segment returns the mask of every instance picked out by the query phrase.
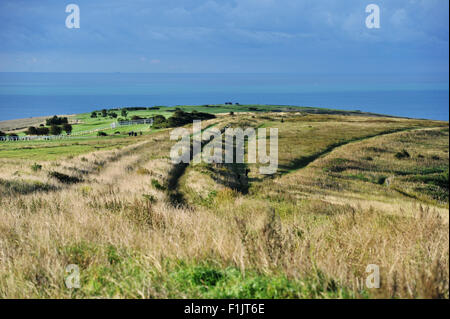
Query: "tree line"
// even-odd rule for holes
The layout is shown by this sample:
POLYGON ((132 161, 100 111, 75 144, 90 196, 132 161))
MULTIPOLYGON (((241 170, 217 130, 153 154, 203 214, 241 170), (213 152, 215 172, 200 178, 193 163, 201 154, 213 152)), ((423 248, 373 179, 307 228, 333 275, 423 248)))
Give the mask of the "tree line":
POLYGON ((177 127, 185 125, 191 123, 195 120, 206 120, 216 118, 214 114, 199 112, 194 110, 190 113, 184 111, 180 109, 176 109, 176 110, 172 116, 166 119, 163 115, 157 115, 153 117, 153 128, 162 128, 177 127))
POLYGON ((29 135, 38 135, 42 136, 53 135, 60 135, 64 130, 69 136, 71 133, 73 128, 71 124, 68 123, 67 117, 59 117, 55 115, 51 118, 47 119, 46 122, 47 127, 42 124, 38 127, 31 126, 27 129, 26 134, 29 135))

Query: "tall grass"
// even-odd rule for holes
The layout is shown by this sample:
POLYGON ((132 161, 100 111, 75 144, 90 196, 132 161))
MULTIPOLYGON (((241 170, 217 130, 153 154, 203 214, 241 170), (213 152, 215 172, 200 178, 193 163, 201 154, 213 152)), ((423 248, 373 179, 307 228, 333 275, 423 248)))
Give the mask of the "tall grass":
MULTIPOLYGON (((253 179, 248 194, 238 192, 212 178, 214 171, 205 166, 189 167, 178 182, 177 191, 181 192, 190 205, 181 207, 174 205, 166 188, 157 186, 167 185, 173 165, 168 157, 171 145, 167 132, 160 132, 139 140, 137 144, 113 150, 98 151, 69 159, 41 163, 42 169, 34 172, 29 161, 3 161, 4 169, 0 174, 0 298, 183 298, 188 297, 229 298, 448 298, 449 260, 448 209, 418 200, 413 200, 391 190, 376 192, 373 187, 383 190, 388 186, 359 179, 350 179, 348 184, 345 176, 332 175, 322 169, 328 165, 330 158, 320 158, 304 169, 273 179, 253 179), (80 267, 81 289, 68 289, 65 285, 65 267, 75 263, 80 267), (380 268, 381 285, 379 289, 369 289, 364 283, 368 264, 377 264, 380 268), (75 184, 60 183, 48 174, 51 170, 70 176, 83 176, 83 180, 75 184), (43 182, 54 187, 51 191, 38 189, 22 191, 25 179, 43 182), (360 193, 351 185, 360 187, 360 193)), ((392 170, 410 169, 417 150, 408 148, 413 158, 400 160, 392 170)), ((392 156, 406 137, 402 135, 383 156, 392 156)), ((367 157, 366 147, 383 147, 375 143, 358 145, 362 157, 367 157)), ((427 159, 441 165, 430 157, 438 145, 421 151, 427 159)), ((380 168, 384 161, 371 152, 374 164, 370 169, 380 168)), ((326 156, 344 158, 339 149, 326 156)), ((323 146, 326 133, 322 132, 317 146, 323 146)), ((414 167, 425 167, 418 159, 414 167)), ((444 162, 448 156, 441 153, 444 162)), ((283 158, 290 162, 290 155, 283 158)))

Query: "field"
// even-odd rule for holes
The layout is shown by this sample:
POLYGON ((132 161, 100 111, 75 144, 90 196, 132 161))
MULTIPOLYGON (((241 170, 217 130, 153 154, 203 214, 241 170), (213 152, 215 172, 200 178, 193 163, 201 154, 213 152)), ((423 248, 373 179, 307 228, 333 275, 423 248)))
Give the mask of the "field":
MULTIPOLYGON (((276 106, 219 105, 215 106, 179 106, 186 111, 194 110, 218 114, 217 118, 202 122, 203 128, 214 127, 222 130, 227 127, 279 128, 278 170, 275 175, 260 175, 258 168, 265 164, 173 164, 170 160, 170 149, 176 142, 169 139, 170 129, 155 130, 146 125, 107 131, 108 136, 98 137, 94 134, 66 140, 6 142, 0 144, 0 298, 449 298, 449 122, 399 118, 356 112, 276 106), (81 279, 79 289, 68 289, 65 284, 66 268, 70 263, 79 266, 81 279), (380 288, 369 288, 366 283, 368 265, 378 265, 380 270, 380 288), (128 137, 127 130, 143 131, 142 135, 128 137)), ((94 119, 87 113, 73 116, 75 132, 108 126, 113 120, 100 118, 94 119)), ((131 111, 129 115, 149 116, 159 114, 170 117, 175 107, 156 110, 131 111)))

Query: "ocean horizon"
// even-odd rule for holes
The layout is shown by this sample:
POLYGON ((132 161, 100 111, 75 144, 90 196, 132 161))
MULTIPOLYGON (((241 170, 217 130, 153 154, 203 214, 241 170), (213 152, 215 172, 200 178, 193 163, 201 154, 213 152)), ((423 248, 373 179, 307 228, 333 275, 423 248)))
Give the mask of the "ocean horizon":
POLYGON ((332 75, 244 73, 150 73, 0 73, 0 120, 6 120, 58 114, 82 113, 105 108, 137 107, 218 104, 229 102, 244 104, 284 105, 318 107, 346 110, 353 110, 405 117, 449 121, 449 99, 448 76, 424 75, 380 75, 376 76, 352 75, 332 75))

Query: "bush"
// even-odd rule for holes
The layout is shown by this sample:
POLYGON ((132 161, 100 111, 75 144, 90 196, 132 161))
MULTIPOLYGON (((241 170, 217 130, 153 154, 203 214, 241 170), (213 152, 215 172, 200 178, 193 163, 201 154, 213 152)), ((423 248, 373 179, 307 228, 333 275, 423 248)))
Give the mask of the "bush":
POLYGON ((40 165, 36 163, 34 163, 31 167, 31 169, 35 172, 36 172, 42 169, 42 165, 40 165))
POLYGON ((102 117, 107 117, 107 110, 105 109, 104 108, 101 112, 102 117))
POLYGON ((40 128, 33 127, 29 127, 27 131, 26 132, 27 135, 48 135, 49 133, 49 129, 46 127, 38 127, 40 128))
POLYGON ((131 117, 131 120, 139 120, 144 119, 142 117, 135 115, 131 117))
POLYGON ((50 134, 53 135, 60 135, 62 131, 62 128, 61 127, 56 125, 52 125, 50 129, 50 134))
POLYGON ((68 123, 68 121, 67 117, 59 117, 55 115, 53 117, 46 120, 46 125, 50 126, 55 125, 60 125, 68 123))
POLYGON ((153 120, 153 127, 156 128, 163 128, 167 127, 168 124, 166 118, 164 116, 160 115, 157 115, 152 118, 153 120))
POLYGON ((191 123, 195 120, 206 120, 216 118, 216 116, 212 114, 194 111, 190 113, 182 111, 183 110, 177 109, 179 110, 176 110, 172 117, 170 117, 167 121, 169 127, 177 127, 185 125, 191 123))
POLYGON ((147 107, 128 107, 126 109, 129 111, 146 110, 147 110, 147 107))
POLYGON ((436 155, 434 155, 430 158, 433 160, 440 160, 440 157, 436 155))
POLYGON ((71 133, 73 128, 71 124, 70 124, 67 123, 63 125, 62 129, 68 134, 70 134, 71 133))
POLYGON ((97 113, 94 111, 92 112, 90 117, 93 118, 97 118, 97 113))
POLYGON ((128 113, 127 110, 128 109, 122 109, 121 112, 121 116, 122 116, 126 118, 128 113))
POLYGON ((151 182, 152 186, 156 189, 159 190, 163 190, 165 189, 164 186, 161 185, 158 180, 154 179, 152 179, 151 182))
POLYGON ((30 126, 26 132, 27 135, 38 135, 37 133, 37 129, 35 127, 31 126, 30 126))
POLYGON ((70 176, 65 174, 54 171, 48 173, 49 176, 54 178, 58 180, 60 182, 66 184, 73 184, 78 183, 83 181, 83 180, 79 178, 74 176, 70 176))
POLYGON ((0 136, 7 136, 5 135, 7 134, 2 131, 0 131, 0 136))
POLYGON ((410 154, 404 149, 400 152, 397 152, 395 155, 395 156, 397 159, 410 158, 410 154))
POLYGON ((153 127, 156 128, 179 127, 191 123, 195 120, 206 120, 211 119, 217 117, 212 114, 199 112, 197 111, 192 111, 191 113, 185 112, 180 109, 176 109, 173 115, 168 119, 161 115, 157 115, 153 117, 153 127))
POLYGON ((49 135, 50 130, 48 129, 50 128, 44 127, 40 128, 38 128, 37 131, 38 131, 38 135, 49 135))
POLYGON ((99 132, 98 131, 97 136, 108 136, 108 134, 104 132, 99 132))

